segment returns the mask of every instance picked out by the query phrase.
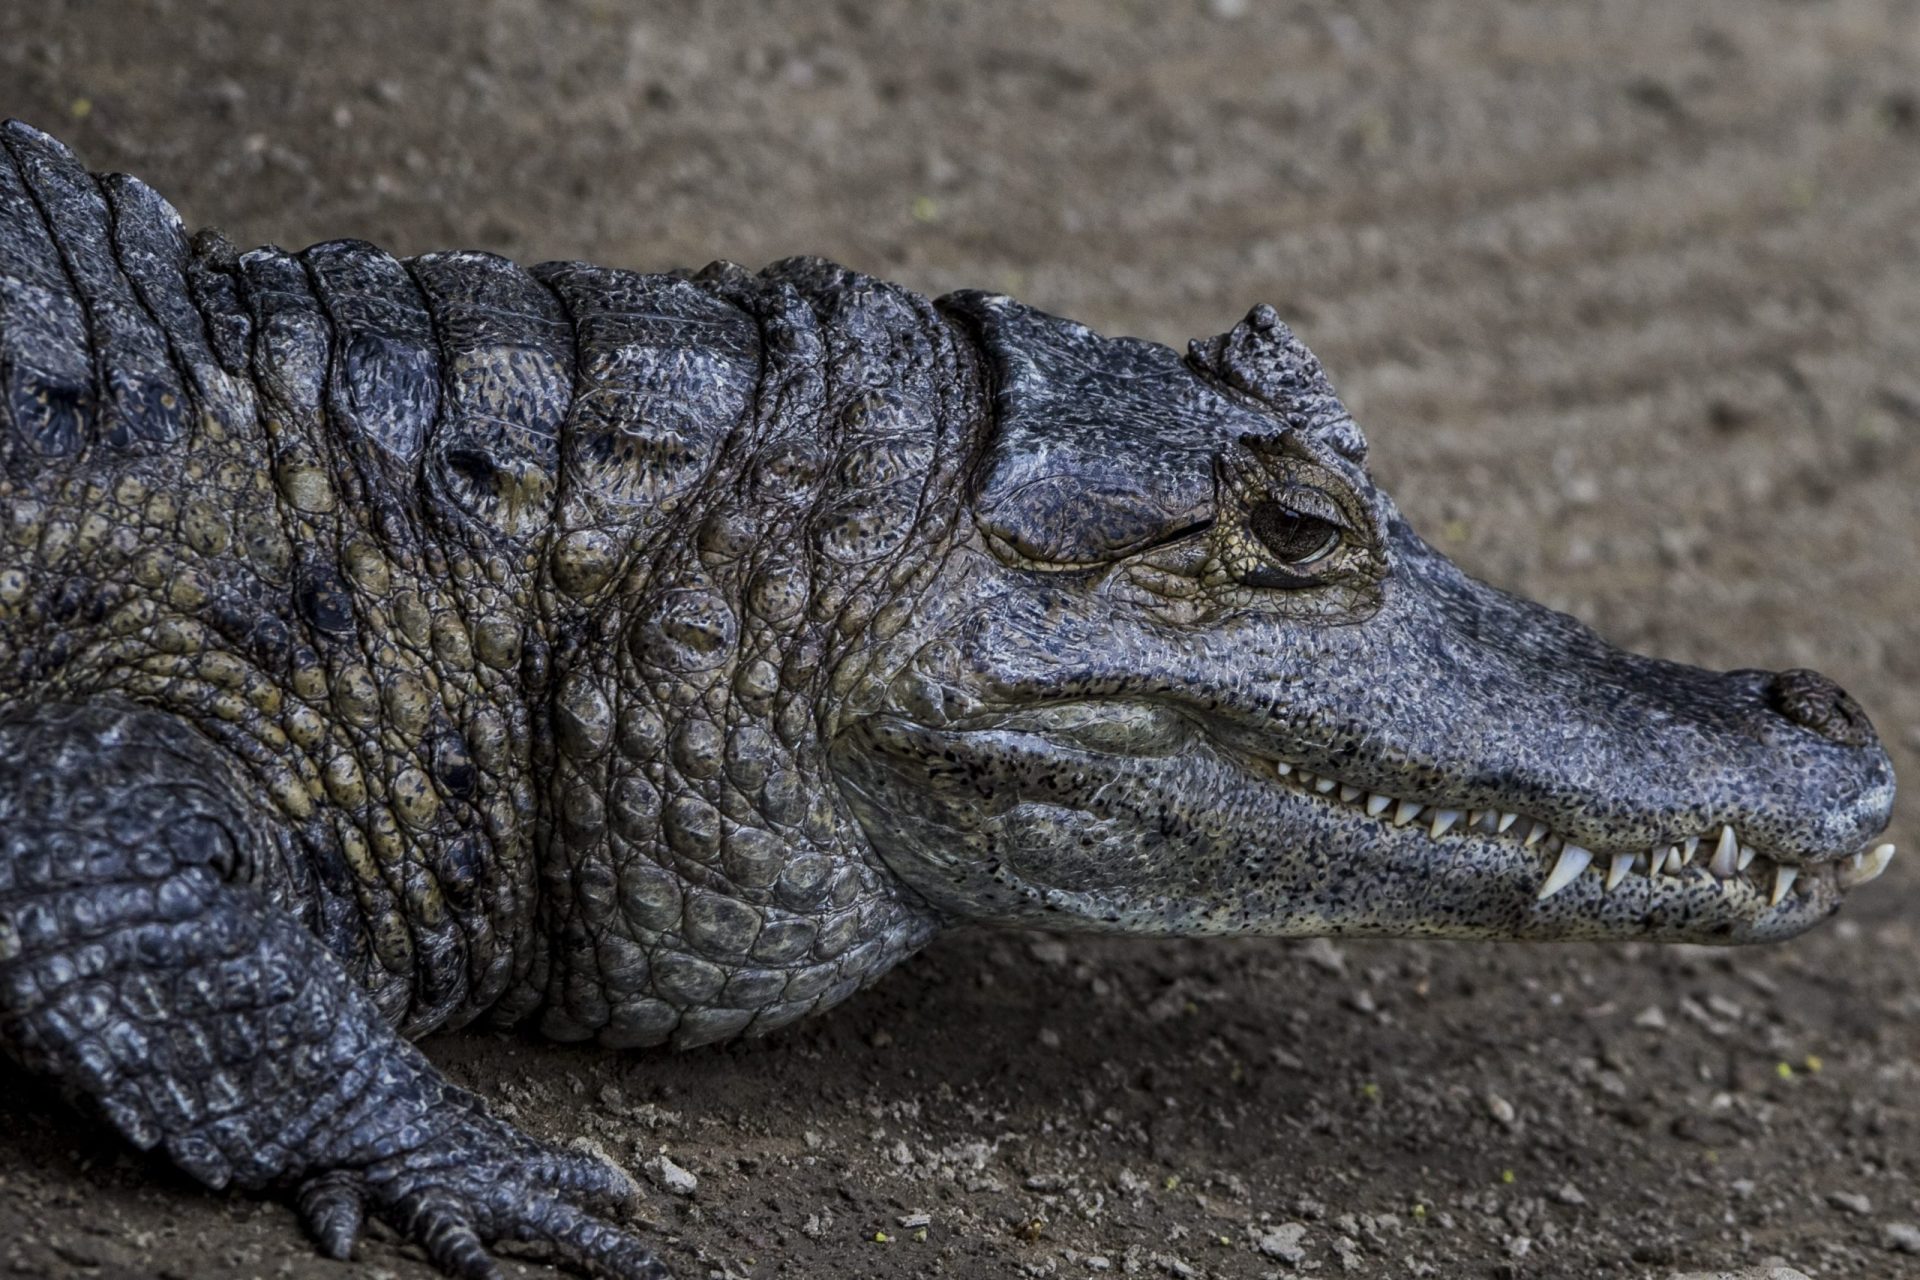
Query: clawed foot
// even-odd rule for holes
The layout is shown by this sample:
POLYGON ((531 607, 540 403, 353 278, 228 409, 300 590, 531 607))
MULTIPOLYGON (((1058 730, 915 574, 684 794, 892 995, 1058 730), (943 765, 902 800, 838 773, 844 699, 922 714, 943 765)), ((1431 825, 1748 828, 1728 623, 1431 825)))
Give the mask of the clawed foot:
POLYGON ((435 1130, 415 1145, 360 1168, 327 1170, 309 1177, 297 1190, 298 1211, 325 1254, 345 1261, 368 1215, 421 1246, 439 1269, 463 1280, 499 1280, 501 1273, 487 1246, 502 1239, 539 1243, 592 1272, 624 1280, 671 1280, 663 1263, 633 1237, 597 1215, 630 1205, 638 1192, 629 1176, 599 1157, 555 1149, 533 1139, 478 1107, 444 1106, 435 1117, 435 1130))

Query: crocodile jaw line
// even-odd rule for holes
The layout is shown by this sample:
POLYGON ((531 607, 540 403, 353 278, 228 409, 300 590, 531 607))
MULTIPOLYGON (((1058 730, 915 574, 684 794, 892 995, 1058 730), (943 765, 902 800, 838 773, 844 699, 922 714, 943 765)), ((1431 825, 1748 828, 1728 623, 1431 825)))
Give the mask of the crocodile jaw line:
POLYGON ((1254 760, 1255 772, 1318 802, 1340 805, 1385 825, 1423 831, 1437 847, 1451 839, 1503 839, 1535 853, 1539 866, 1538 901, 1544 901, 1597 877, 1603 893, 1613 893, 1633 876, 1712 885, 1728 896, 1764 899, 1769 909, 1778 909, 1798 884, 1801 898, 1812 898, 1820 886, 1840 893, 1880 877, 1898 850, 1888 841, 1839 858, 1807 862, 1766 855, 1741 842, 1732 823, 1722 823, 1704 832, 1681 834, 1643 850, 1595 851, 1556 833, 1547 823, 1512 810, 1458 808, 1406 799, 1362 788, 1280 759, 1254 760))
POLYGON ((1895 852, 1889 844, 1803 856, 1742 843, 1735 824, 1671 836, 1655 848, 1623 849, 1592 837, 1584 844, 1520 809, 1470 808, 1380 792, 1292 763, 1226 745, 1200 721, 1169 713, 1118 712, 1148 750, 1136 754, 1086 740, 1088 724, 1110 708, 1080 704, 939 729, 893 717, 876 718, 841 744, 836 772, 879 857, 942 912, 982 922, 1167 935, 1404 936, 1515 939, 1645 939, 1726 943, 1778 940, 1801 932, 1833 913, 1846 891, 1882 873, 1895 852), (1040 721, 1064 712, 1048 732, 1040 721))

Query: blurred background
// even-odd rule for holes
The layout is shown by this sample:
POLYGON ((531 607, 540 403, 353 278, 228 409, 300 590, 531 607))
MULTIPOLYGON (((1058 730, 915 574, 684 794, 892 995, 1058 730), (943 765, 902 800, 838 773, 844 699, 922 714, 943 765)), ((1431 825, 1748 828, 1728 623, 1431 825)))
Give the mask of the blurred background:
MULTIPOLYGON (((1920 777, 1920 6, 1903 0, 1207 2, 708 4, 0 0, 0 109, 64 137, 95 169, 132 171, 242 244, 363 236, 402 253, 461 246, 650 269, 816 252, 926 291, 991 286, 1105 329, 1183 343, 1271 301, 1318 353, 1374 443, 1374 471, 1428 536, 1476 574, 1579 614, 1618 642, 1708 666, 1820 667, 1868 706, 1907 778, 1920 777)), ((687 1275, 1140 1275, 1646 1276, 1784 1260, 1815 1276, 1920 1275, 1919 827, 1904 801, 1891 836, 1910 848, 1840 922, 1788 946, 1740 954, 1653 948, 1131 943, 979 936, 951 938, 837 1015, 763 1045, 625 1060, 473 1037, 436 1043, 435 1057, 545 1133, 589 1132, 632 1168, 664 1149, 702 1180, 693 1200, 652 1194, 640 1213, 687 1275)), ((285 1211, 203 1195, 75 1126, 33 1093, 0 1114, 25 1136, 0 1148, 0 1259, 26 1274, 341 1275, 307 1256, 285 1211)), ((365 1254, 393 1275, 427 1274, 411 1255, 374 1243, 365 1254)))

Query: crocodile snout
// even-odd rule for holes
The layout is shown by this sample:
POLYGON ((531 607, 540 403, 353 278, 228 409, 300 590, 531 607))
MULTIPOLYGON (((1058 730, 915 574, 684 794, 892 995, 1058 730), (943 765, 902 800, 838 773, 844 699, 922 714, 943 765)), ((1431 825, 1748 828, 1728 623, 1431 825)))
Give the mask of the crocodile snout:
POLYGON ((1766 703, 1780 715, 1836 744, 1853 747, 1868 747, 1876 744, 1878 740, 1871 723, 1860 705, 1835 682, 1818 672, 1806 669, 1794 669, 1774 674, 1766 687, 1766 703))

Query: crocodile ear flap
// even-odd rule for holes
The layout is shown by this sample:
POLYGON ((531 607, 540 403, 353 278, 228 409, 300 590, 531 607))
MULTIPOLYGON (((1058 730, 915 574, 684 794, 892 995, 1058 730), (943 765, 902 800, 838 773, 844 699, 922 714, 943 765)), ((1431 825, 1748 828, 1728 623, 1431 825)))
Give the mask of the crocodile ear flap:
POLYGON ((1218 393, 1167 347, 1133 338, 1106 339, 1085 326, 1037 311, 1002 295, 963 291, 940 300, 942 308, 972 330, 986 356, 993 390, 994 431, 972 479, 975 520, 994 543, 1024 560, 1063 568, 1106 563, 1173 538, 1209 520, 1214 497, 1214 458, 1244 435, 1270 433, 1274 423, 1218 393))

